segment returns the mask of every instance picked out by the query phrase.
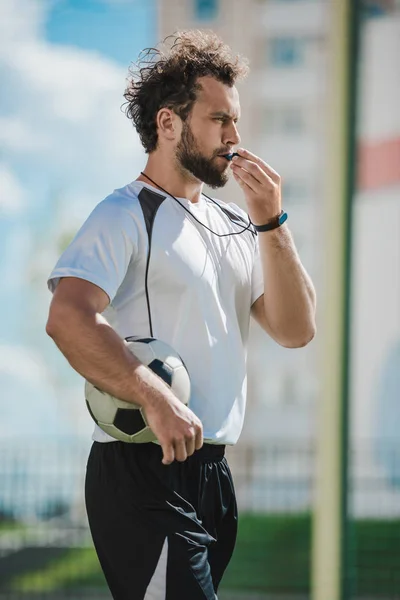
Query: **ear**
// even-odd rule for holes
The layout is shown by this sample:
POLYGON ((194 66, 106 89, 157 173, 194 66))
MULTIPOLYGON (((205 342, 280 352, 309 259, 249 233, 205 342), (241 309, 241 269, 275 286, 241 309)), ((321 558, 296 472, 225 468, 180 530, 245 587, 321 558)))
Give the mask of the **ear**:
POLYGON ((164 107, 158 111, 156 119, 159 136, 160 136, 168 140, 173 141, 179 137, 181 129, 181 121, 179 117, 171 109, 164 107))

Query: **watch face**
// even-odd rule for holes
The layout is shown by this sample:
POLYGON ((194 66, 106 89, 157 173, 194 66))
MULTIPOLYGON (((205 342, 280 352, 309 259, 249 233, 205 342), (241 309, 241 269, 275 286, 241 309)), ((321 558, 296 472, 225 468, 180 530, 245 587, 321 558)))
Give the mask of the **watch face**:
POLYGON ((279 224, 281 225, 286 221, 288 216, 286 212, 283 212, 283 214, 279 216, 279 224))

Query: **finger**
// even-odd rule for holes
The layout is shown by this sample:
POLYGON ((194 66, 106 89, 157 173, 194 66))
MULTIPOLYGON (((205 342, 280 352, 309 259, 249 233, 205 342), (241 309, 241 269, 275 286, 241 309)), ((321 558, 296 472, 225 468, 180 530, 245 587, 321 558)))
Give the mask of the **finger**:
POLYGON ((202 426, 199 426, 196 430, 195 445, 195 449, 198 450, 203 446, 203 430, 202 426))
POLYGON ((233 172, 233 175, 235 179, 244 192, 253 192, 253 190, 236 174, 238 173, 233 172))
POLYGON ((187 456, 192 456, 195 450, 195 434, 193 429, 192 431, 192 435, 186 439, 186 450, 187 456))
POLYGON ((164 465, 168 465, 172 463, 173 462, 175 458, 174 447, 170 443, 168 444, 162 444, 163 457, 162 462, 164 465))
POLYGON ((232 169, 233 173, 238 177, 239 181, 245 183, 251 191, 257 194, 260 184, 252 175, 245 170, 240 167, 233 166, 232 169))
POLYGON ((177 461, 181 462, 185 461, 187 457, 186 444, 184 439, 178 441, 175 441, 174 445, 175 457, 177 461))
POLYGON ((232 170, 234 166, 238 166, 249 172, 261 185, 264 182, 266 177, 270 180, 270 178, 261 167, 257 164, 239 156, 235 156, 232 161, 232 170))
POLYGON ((280 175, 269 165, 259 157, 245 149, 241 148, 236 151, 240 156, 244 158, 254 162, 259 165, 262 170, 266 173, 276 182, 280 180, 280 175))

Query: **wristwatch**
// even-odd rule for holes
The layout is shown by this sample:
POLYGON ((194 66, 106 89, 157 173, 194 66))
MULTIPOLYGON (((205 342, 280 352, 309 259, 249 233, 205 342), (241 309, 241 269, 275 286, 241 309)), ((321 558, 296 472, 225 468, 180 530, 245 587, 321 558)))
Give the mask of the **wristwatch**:
POLYGON ((288 215, 284 210, 280 210, 282 211, 265 224, 263 225, 257 225, 253 224, 253 226, 257 232, 262 232, 269 231, 275 229, 279 227, 287 220, 288 216, 288 215))

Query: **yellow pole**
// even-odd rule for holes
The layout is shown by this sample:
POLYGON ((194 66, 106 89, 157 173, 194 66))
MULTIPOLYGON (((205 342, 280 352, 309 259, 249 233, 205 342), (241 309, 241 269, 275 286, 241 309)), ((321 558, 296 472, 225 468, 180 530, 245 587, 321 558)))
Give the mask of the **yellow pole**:
POLYGON ((347 505, 347 458, 349 431, 348 415, 349 367, 350 277, 351 255, 351 204, 355 183, 355 124, 360 0, 331 0, 328 81, 328 110, 327 159, 325 171, 325 196, 323 236, 324 250, 324 296, 322 300, 318 326, 322 361, 321 369, 322 379, 321 393, 318 407, 316 489, 313 527, 312 568, 312 600, 347 600, 349 579, 346 570, 348 564, 347 505))

